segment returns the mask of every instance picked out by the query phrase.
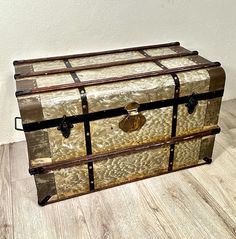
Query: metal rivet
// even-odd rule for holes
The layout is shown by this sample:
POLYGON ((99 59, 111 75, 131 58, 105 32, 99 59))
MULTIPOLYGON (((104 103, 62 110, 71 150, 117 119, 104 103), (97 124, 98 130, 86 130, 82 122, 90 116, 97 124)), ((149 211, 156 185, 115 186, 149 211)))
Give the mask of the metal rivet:
POLYGON ((88 136, 91 134, 88 132, 85 134, 88 136))
POLYGON ((170 162, 170 165, 174 164, 172 163, 174 162, 170 162))
POLYGON ((81 106, 85 109, 86 109, 86 105, 81 106))
POLYGON ((81 93, 84 94, 86 92, 83 90, 81 90, 81 93))
POLYGON ((175 114, 173 118, 176 119, 176 115, 175 114))
POLYGON ((173 149, 171 149, 171 152, 173 152, 173 149))
POLYGON ((89 166, 89 169, 92 169, 92 166, 89 166))
POLYGON ((89 182, 92 184, 95 182, 91 181, 89 182))

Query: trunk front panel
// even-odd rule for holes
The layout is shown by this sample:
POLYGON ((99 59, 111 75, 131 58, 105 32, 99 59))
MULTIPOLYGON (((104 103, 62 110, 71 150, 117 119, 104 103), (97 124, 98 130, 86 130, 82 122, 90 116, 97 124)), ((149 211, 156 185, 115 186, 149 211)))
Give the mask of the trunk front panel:
MULTIPOLYGON (((95 190, 98 190, 145 178, 159 175, 168 172, 169 159, 170 153, 170 146, 164 146, 155 149, 147 150, 126 155, 118 156, 111 158, 105 158, 101 160, 93 162, 94 174, 94 182, 95 190)), ((39 199, 51 194, 52 198, 48 201, 50 202, 63 199, 70 197, 88 193, 90 192, 89 187, 88 164, 83 164, 76 166, 54 170, 46 174, 35 175, 36 184, 37 186, 39 199)), ((173 170, 177 170, 183 168, 197 165, 205 161, 201 160, 205 157, 211 157, 214 143, 215 135, 177 143, 175 146, 175 154, 173 164, 173 170)))

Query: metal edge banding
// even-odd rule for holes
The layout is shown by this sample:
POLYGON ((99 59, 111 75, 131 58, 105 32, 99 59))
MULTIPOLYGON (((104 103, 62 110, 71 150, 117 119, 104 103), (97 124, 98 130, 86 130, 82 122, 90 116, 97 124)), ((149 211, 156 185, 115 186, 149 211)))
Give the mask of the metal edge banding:
MULTIPOLYGON (((86 150, 86 154, 91 156, 92 152, 91 136, 90 131, 90 125, 89 120, 84 120, 84 128, 85 136, 86 150)), ((86 91, 84 87, 80 87, 78 88, 79 90, 81 99, 82 109, 83 114, 88 114, 88 105, 86 91)), ((94 177, 93 166, 93 162, 88 162, 88 169, 89 181, 90 191, 93 191, 94 189, 94 177)), ((75 72, 70 72, 71 75, 75 82, 80 82, 79 78, 75 72)), ((68 59, 65 59, 64 62, 67 68, 71 68, 72 67, 68 59)))
POLYGON ((140 151, 155 149, 161 147, 166 146, 180 142, 182 142, 192 140, 197 138, 201 138, 206 136, 215 135, 219 133, 221 128, 217 126, 213 128, 203 131, 189 135, 172 137, 168 140, 165 140, 148 143, 141 145, 129 147, 124 149, 116 150, 104 153, 100 153, 95 155, 89 155, 62 162, 56 162, 58 163, 44 165, 36 168, 31 168, 31 174, 39 174, 51 171, 52 170, 63 168, 66 168, 83 164, 87 164, 88 162, 92 162, 104 160, 107 158, 113 158, 117 156, 126 155, 133 154, 131 153, 138 152, 142 152, 140 151))
MULTIPOLYGON (((171 137, 175 137, 176 135, 177 120, 178 104, 174 100, 173 107, 172 120, 172 124, 171 137)), ((171 75, 173 79, 175 84, 174 95, 174 99, 179 98, 180 84, 179 79, 176 73, 171 73, 171 75)), ((168 171, 172 171, 173 167, 174 153, 175 148, 175 144, 170 144, 170 151, 169 162, 168 171)), ((160 62, 158 60, 154 60, 154 63, 158 66, 162 68, 163 70, 167 70, 168 68, 160 62)), ((150 57, 150 55, 144 51, 142 50, 138 51, 145 56, 148 57, 150 57)))
POLYGON ((69 55, 59 56, 49 57, 39 58, 24 60, 15 60, 13 63, 13 65, 18 65, 23 64, 40 62, 56 60, 73 59, 71 58, 85 57, 101 55, 115 53, 120 53, 130 51, 137 51, 141 49, 146 49, 157 48, 174 46, 178 46, 181 44, 178 42, 169 42, 171 43, 158 44, 154 45, 150 45, 134 47, 126 48, 111 50, 102 51, 98 52, 84 53, 69 55))
MULTIPOLYGON (((102 119, 119 116, 125 114, 127 114, 127 111, 122 107, 119 108, 106 110, 104 111, 100 111, 87 114, 83 115, 68 116, 67 118, 72 124, 86 121, 87 120, 92 121, 102 119)), ((191 95, 187 96, 180 97, 176 99, 169 99, 140 104, 139 111, 141 112, 146 110, 150 110, 160 108, 172 106, 175 102, 178 106, 180 104, 184 104, 188 102, 191 95)), ((57 119, 52 119, 41 121, 24 124, 23 123, 23 128, 25 132, 35 131, 37 130, 49 128, 53 127, 57 127, 60 123, 62 119, 63 118, 55 118, 57 119)), ((219 90, 215 91, 197 94, 195 96, 197 100, 206 100, 215 98, 220 97, 224 96, 223 95, 224 90, 219 90)))

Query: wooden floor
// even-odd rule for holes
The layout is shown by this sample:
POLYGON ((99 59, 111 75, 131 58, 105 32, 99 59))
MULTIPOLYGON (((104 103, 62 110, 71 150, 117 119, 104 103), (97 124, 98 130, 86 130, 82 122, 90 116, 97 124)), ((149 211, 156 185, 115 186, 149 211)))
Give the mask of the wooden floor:
POLYGON ((28 168, 25 142, 14 143, 0 146, 0 238, 35 239, 54 239, 64 238, 69 239, 78 238, 82 239, 117 238, 121 239, 126 238, 138 239, 159 238, 197 238, 217 238, 221 239, 236 238, 236 100, 224 102, 221 112, 220 125, 223 131, 217 138, 214 150, 214 160, 212 164, 153 178, 87 195, 42 207, 37 206, 36 191, 33 179, 27 172, 28 168))

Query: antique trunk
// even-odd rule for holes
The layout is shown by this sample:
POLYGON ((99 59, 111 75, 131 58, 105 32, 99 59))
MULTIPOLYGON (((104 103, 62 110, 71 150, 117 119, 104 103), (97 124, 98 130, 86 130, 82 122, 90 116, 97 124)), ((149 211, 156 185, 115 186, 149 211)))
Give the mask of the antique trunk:
POLYGON ((29 160, 29 172, 34 176, 37 189, 39 205, 43 205, 68 198, 85 194, 125 183, 203 164, 210 163, 212 154, 215 136, 220 130, 217 124, 224 87, 225 79, 225 73, 218 62, 212 62, 198 55, 198 51, 190 51, 182 47, 178 42, 166 44, 138 47, 92 53, 26 60, 14 61, 15 75, 17 89, 16 94, 27 143, 29 160))

